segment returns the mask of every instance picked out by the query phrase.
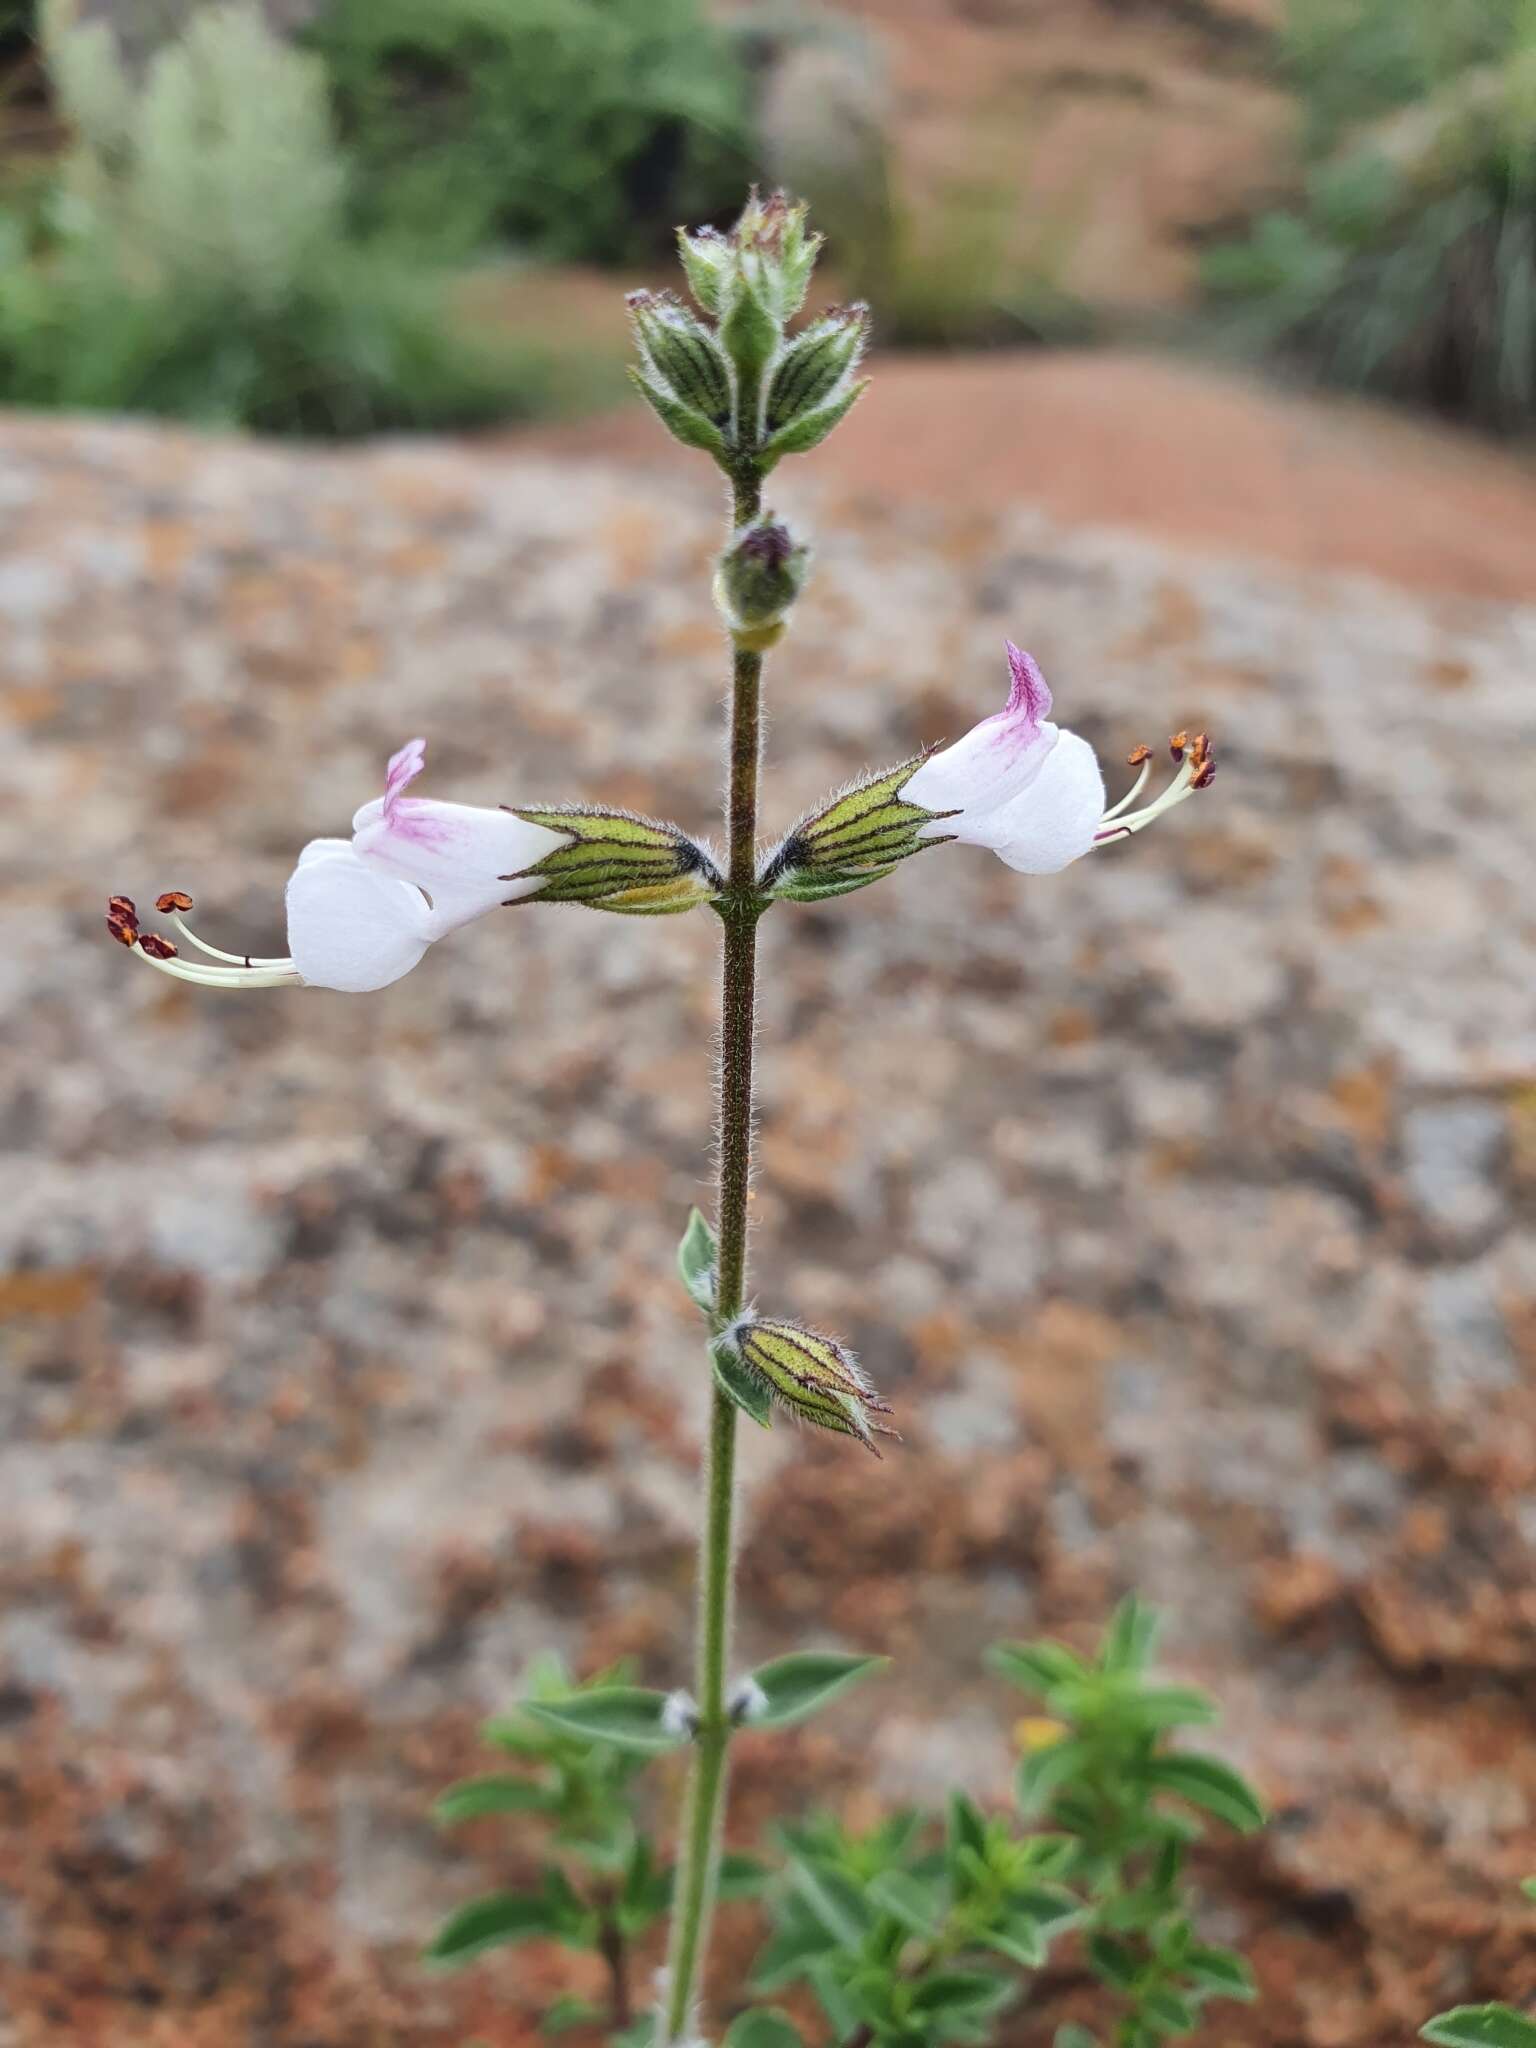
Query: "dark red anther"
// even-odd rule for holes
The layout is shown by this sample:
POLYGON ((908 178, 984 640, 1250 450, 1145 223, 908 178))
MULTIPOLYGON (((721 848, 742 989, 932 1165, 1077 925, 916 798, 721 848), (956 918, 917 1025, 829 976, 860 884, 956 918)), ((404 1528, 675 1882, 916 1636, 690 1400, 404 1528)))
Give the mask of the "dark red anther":
POLYGON ((190 912, 194 907, 193 899, 185 892, 171 891, 162 894, 157 898, 156 909, 160 914, 183 913, 190 912))
POLYGON ((114 920, 135 923, 137 917, 136 906, 132 900, 122 895, 114 895, 108 898, 107 915, 110 922, 114 920))
POLYGON ((146 933, 140 938, 139 943, 143 951, 152 958, 162 960, 172 959, 178 956, 178 948, 170 941, 155 933, 146 933))

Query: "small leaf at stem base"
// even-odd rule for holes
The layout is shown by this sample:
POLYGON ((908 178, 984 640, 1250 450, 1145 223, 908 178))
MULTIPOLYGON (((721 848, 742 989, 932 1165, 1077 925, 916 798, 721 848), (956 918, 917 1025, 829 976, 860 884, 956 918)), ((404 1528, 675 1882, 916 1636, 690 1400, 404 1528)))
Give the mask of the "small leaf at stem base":
POLYGON ((686 1737, 668 1722, 666 1712, 669 1696, 654 1690, 624 1686, 574 1693, 562 1701, 526 1701, 522 1711, 562 1732, 637 1754, 660 1754, 678 1747, 686 1737))
POLYGON ((831 1653, 808 1652, 791 1654, 759 1667, 751 1676, 767 1704, 753 1714, 750 1725, 759 1730, 787 1726, 813 1713, 864 1676, 885 1665, 889 1660, 876 1656, 850 1656, 831 1653))
POLYGON ((696 1305, 707 1314, 713 1312, 718 1254, 714 1233, 699 1210, 694 1207, 678 1249, 678 1266, 685 1289, 696 1305))

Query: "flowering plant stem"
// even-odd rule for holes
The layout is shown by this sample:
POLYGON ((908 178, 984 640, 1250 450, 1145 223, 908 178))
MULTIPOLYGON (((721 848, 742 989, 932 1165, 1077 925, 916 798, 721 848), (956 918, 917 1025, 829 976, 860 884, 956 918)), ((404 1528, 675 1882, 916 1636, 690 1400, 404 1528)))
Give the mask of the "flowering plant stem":
MULTIPOLYGON (((714 1321, 722 1327, 740 1314, 745 1302, 752 1136, 757 924, 766 905, 755 881, 763 654, 737 645, 732 672, 727 803, 728 855, 726 887, 715 904, 724 925, 719 1103, 718 1260, 714 1321)), ((687 2038, 718 1881, 719 1839, 725 1800, 731 1722, 726 1695, 733 1584, 733 1528, 737 1409, 718 1386, 713 1388, 699 1566, 700 1606, 697 1659, 698 1728, 686 1805, 665 1994, 665 2044, 687 2038)), ((734 524, 738 528, 759 516, 761 477, 754 460, 733 477, 734 524)))

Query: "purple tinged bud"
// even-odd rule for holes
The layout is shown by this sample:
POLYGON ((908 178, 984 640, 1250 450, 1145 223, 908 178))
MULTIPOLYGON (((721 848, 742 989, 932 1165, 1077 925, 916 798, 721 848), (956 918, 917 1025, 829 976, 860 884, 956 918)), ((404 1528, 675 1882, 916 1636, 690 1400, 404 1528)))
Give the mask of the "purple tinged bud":
POLYGON ((809 568, 810 548, 796 540, 788 527, 768 513, 737 531, 719 560, 716 582, 717 597, 733 631, 749 633, 780 624, 802 590, 809 568))

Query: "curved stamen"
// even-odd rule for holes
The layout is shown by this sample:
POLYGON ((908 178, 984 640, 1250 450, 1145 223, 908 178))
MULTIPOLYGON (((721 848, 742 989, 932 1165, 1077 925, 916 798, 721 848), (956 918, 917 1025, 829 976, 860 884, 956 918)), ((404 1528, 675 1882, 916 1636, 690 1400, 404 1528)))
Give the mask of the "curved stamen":
POLYGON ((299 985, 299 975, 292 961, 265 963, 248 969, 242 965, 226 968, 206 967, 199 963, 189 963, 174 955, 167 957, 148 952, 141 944, 131 949, 137 957, 158 971, 180 980, 207 987, 246 988, 299 985))
POLYGON ((168 891, 157 897, 156 908, 161 914, 167 916, 185 940, 198 951, 208 957, 226 964, 247 969, 280 967, 290 964, 283 958, 239 955, 220 949, 201 939, 185 922, 185 914, 194 908, 193 899, 183 891, 168 891))
POLYGON ((1129 758, 1128 765, 1139 766, 1139 773, 1131 788, 1118 802, 1105 812, 1103 822, 1107 823, 1132 806, 1146 786, 1152 771, 1152 756, 1150 748, 1143 746, 1137 748, 1129 758))
POLYGON ((172 913, 169 919, 184 939, 197 950, 209 958, 244 969, 264 969, 280 967, 290 963, 280 957, 237 955, 218 948, 203 940, 189 928, 180 914, 172 913))
POLYGON ((1141 762, 1141 772, 1130 794, 1106 812, 1094 844, 1102 845, 1139 832, 1192 794, 1207 787, 1215 776, 1215 759, 1208 735, 1202 732, 1193 737, 1181 732, 1170 741, 1170 752, 1179 766, 1163 792, 1139 810, 1128 808, 1144 787, 1151 770, 1150 750, 1139 747, 1131 757, 1132 763, 1141 762))

